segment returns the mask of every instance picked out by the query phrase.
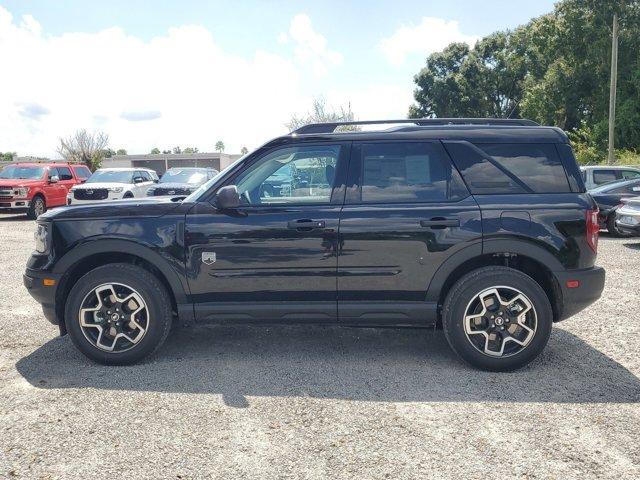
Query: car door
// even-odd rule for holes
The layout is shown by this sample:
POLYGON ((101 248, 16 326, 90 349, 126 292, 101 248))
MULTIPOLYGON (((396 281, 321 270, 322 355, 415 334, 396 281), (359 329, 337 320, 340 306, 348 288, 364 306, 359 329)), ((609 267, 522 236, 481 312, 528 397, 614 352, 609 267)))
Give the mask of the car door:
POLYGON ((63 187, 64 191, 60 192, 64 194, 61 199, 62 205, 66 204, 66 198, 68 193, 72 186, 76 184, 76 182, 70 168, 67 166, 58 166, 57 168, 59 180, 59 185, 63 187))
POLYGON ((57 167, 49 167, 47 177, 47 184, 45 188, 47 208, 48 207, 58 206, 66 204, 66 190, 60 179, 60 174, 57 167), (57 177, 59 181, 54 183, 51 181, 53 177, 57 177))
POLYGON ((135 197, 142 197, 146 196, 147 191, 153 183, 150 176, 148 172, 144 171, 135 171, 133 178, 134 184, 133 188, 133 192, 135 197))
POLYGON ((337 285, 339 318, 342 323, 399 324, 429 323, 436 319, 436 301, 427 301, 426 293, 433 277, 446 260, 468 247, 478 256, 481 252, 482 235, 480 209, 469 193, 440 142, 385 141, 353 144, 348 176, 345 204, 340 219, 340 229, 337 285))
POLYGON ((225 180, 224 185, 236 184, 241 196, 241 207, 228 211, 217 210, 214 200, 199 203, 187 214, 185 232, 187 274, 197 320, 275 322, 297 321, 335 321, 337 311, 336 294, 337 244, 339 216, 344 198, 344 183, 349 151, 349 143, 322 143, 278 147, 258 154, 237 173, 225 180))

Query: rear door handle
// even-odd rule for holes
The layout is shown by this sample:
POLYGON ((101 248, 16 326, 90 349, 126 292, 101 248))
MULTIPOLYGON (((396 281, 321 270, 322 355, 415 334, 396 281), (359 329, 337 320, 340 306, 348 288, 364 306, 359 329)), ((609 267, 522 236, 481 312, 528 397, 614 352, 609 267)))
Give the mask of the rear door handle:
POLYGON ((450 227, 460 227, 460 220, 456 219, 440 217, 436 217, 429 220, 421 220, 420 223, 421 227, 425 227, 435 229, 442 229, 450 227))
POLYGON ((324 229, 326 225, 325 221, 323 220, 299 219, 300 220, 288 221, 288 229, 294 229, 300 231, 308 231, 316 229, 324 229))

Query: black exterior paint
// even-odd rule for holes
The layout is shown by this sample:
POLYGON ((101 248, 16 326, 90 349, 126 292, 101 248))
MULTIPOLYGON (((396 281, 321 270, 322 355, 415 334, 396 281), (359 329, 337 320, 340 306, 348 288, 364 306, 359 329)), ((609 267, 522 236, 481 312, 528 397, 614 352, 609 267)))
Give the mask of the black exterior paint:
POLYGON ((141 258, 158 269, 175 297, 177 312, 182 322, 335 322, 343 324, 431 325, 436 319, 443 287, 456 269, 482 255, 515 254, 535 260, 553 273, 560 292, 558 312, 573 313, 572 303, 583 307, 601 294, 604 273, 594 267, 595 253, 587 246, 585 213, 594 204, 586 192, 563 131, 547 127, 458 126, 454 127, 405 127, 393 132, 365 132, 288 136, 273 140, 234 166, 196 203, 149 199, 62 208, 43 215, 38 222, 50 223, 53 244, 49 256, 34 255, 29 259, 25 281, 32 295, 42 303, 49 319, 59 324, 68 274, 96 255, 128 255, 141 258), (493 143, 554 143, 562 159, 572 193, 512 195, 469 195, 455 202, 408 204, 358 204, 355 200, 361 181, 350 151, 362 141, 489 141, 493 143), (221 187, 232 184, 237 173, 277 147, 294 144, 339 144, 343 147, 329 204, 269 207, 242 207, 228 212, 215 208, 215 192, 221 187), (572 278, 592 278, 588 292, 567 292, 560 283, 568 274, 572 278), (39 280, 46 275, 60 280, 57 287, 42 287, 39 280), (320 222, 316 228, 296 228, 294 221, 309 220, 320 222), (202 252, 216 252, 216 262, 209 266, 202 262, 202 252))

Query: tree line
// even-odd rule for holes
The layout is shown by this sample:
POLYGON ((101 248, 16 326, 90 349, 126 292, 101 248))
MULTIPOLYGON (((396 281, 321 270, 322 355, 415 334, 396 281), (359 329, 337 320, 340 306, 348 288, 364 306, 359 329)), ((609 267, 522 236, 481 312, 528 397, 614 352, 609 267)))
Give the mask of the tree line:
POLYGON ((613 12, 618 14, 620 23, 616 128, 615 145, 621 150, 617 152, 620 161, 640 161, 636 151, 640 146, 640 0, 564 0, 556 4, 552 12, 533 19, 528 23, 513 30, 495 32, 479 40, 472 49, 466 43, 454 43, 428 57, 425 65, 415 77, 414 103, 409 109, 409 117, 468 117, 529 118, 541 124, 558 126, 569 132, 577 156, 582 163, 596 163, 606 159, 612 24, 613 12))

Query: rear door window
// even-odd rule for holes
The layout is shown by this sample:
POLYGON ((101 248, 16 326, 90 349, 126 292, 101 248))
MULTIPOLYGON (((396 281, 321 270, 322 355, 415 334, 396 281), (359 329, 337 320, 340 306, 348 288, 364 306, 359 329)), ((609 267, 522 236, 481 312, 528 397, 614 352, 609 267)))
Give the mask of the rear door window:
POLYGON ((74 167, 74 171, 77 177, 81 180, 85 180, 91 176, 91 172, 87 167, 81 166, 76 166, 78 167, 74 167))
POLYGON ((59 178, 61 180, 73 180, 73 176, 70 169, 68 167, 62 166, 58 166, 60 167, 57 167, 59 178))
POLYGON ((599 185, 617 180, 622 178, 621 171, 609 169, 610 170, 602 169, 593 169, 593 180, 594 184, 599 185))
POLYGON ((456 201, 469 195, 458 173, 453 166, 439 143, 421 142, 397 142, 395 143, 375 143, 354 145, 354 156, 360 164, 361 174, 361 203, 426 203, 456 201))

